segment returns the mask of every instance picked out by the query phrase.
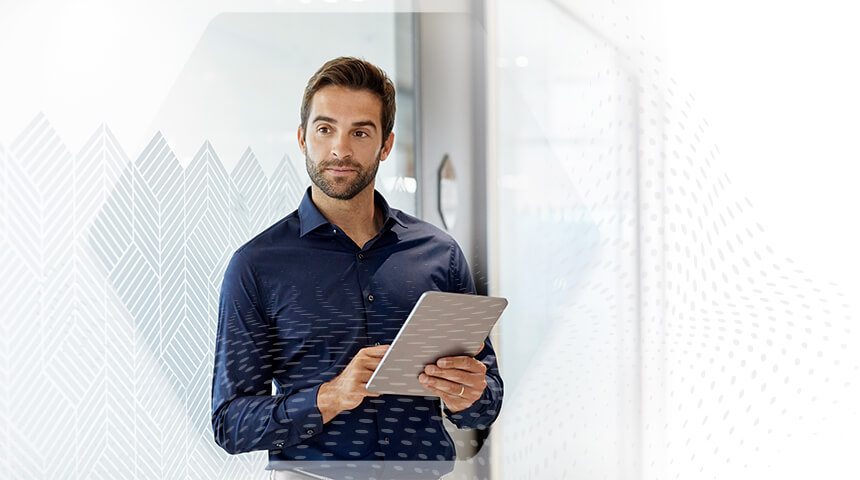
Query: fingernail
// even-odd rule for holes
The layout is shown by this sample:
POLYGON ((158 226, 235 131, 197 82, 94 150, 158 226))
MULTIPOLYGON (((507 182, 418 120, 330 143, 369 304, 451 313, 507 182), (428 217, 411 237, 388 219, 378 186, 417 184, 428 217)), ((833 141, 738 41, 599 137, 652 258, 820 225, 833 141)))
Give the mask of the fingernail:
POLYGON ((444 368, 449 366, 451 362, 449 361, 451 360, 439 360, 437 363, 439 367, 440 367, 444 368))
POLYGON ((437 373, 438 368, 432 365, 427 365, 425 368, 425 372, 428 374, 432 374, 437 373))
POLYGON ((421 383, 425 383, 427 379, 427 376, 423 373, 421 374, 420 374, 418 378, 421 383))

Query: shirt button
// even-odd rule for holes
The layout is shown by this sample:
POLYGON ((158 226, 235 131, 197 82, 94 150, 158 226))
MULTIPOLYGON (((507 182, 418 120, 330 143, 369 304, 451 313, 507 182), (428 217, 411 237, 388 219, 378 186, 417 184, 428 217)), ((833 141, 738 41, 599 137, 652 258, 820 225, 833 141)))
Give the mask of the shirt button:
POLYGON ((380 342, 376 342, 375 341, 374 346, 380 346, 381 344, 380 342))
POLYGON ((363 253, 359 253, 358 256, 359 260, 363 260, 364 258, 364 257, 363 253))
POLYGON ((309 435, 310 435, 314 434, 314 430, 312 429, 308 429, 306 433, 309 435))
POLYGON ((332 232, 335 234, 337 234, 337 229, 333 229, 332 232))
POLYGON ((374 297, 373 295, 369 295, 368 298, 369 301, 372 302, 374 301, 374 297))
POLYGON ((282 447, 283 447, 284 443, 285 442, 279 441, 274 443, 274 446, 279 448, 282 447))
POLYGON ((390 443, 390 441, 389 437, 385 437, 384 440, 384 441, 386 444, 390 443))

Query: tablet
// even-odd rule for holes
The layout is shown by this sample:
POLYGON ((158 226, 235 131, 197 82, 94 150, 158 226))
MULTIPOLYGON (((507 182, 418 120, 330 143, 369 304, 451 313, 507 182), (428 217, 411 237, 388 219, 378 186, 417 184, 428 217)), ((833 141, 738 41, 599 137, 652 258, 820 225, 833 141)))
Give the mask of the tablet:
POLYGON ((418 380, 426 365, 434 363, 441 357, 464 355, 473 355, 477 352, 509 302, 504 298, 430 291, 422 294, 367 384, 366 389, 372 393, 433 396, 418 380))

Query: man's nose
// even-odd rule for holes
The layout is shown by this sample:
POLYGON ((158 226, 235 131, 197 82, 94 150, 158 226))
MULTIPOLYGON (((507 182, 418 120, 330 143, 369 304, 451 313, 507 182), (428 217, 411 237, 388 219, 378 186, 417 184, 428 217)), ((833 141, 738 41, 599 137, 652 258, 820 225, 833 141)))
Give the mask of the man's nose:
POLYGON ((331 149, 331 154, 335 157, 342 159, 351 157, 352 153, 350 138, 348 133, 338 133, 334 138, 331 149))

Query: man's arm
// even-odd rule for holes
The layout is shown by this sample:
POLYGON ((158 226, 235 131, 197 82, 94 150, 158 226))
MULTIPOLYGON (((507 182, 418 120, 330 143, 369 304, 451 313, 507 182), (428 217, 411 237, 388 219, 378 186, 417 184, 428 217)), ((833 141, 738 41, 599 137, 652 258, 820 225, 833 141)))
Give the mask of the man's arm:
MULTIPOLYGON (((449 419, 459 428, 473 428, 484 429, 494 422, 500 412, 503 395, 503 382, 499 372, 496 354, 488 337, 482 347, 474 357, 452 357, 440 359, 436 365, 429 366, 433 374, 425 370, 424 377, 430 377, 428 388, 436 390, 445 404, 445 412, 449 419), (461 396, 460 389, 465 388, 461 396)), ((468 264, 461 249, 454 242, 452 249, 449 276, 449 291, 458 293, 475 294, 476 290, 468 264)))
POLYGON ((232 454, 257 450, 273 450, 296 444, 322 431, 322 417, 316 403, 319 386, 285 395, 272 395, 274 332, 265 313, 265 304, 262 300, 260 286, 252 268, 240 251, 230 261, 222 284, 216 342, 212 394, 212 424, 215 441, 226 451, 232 454))

